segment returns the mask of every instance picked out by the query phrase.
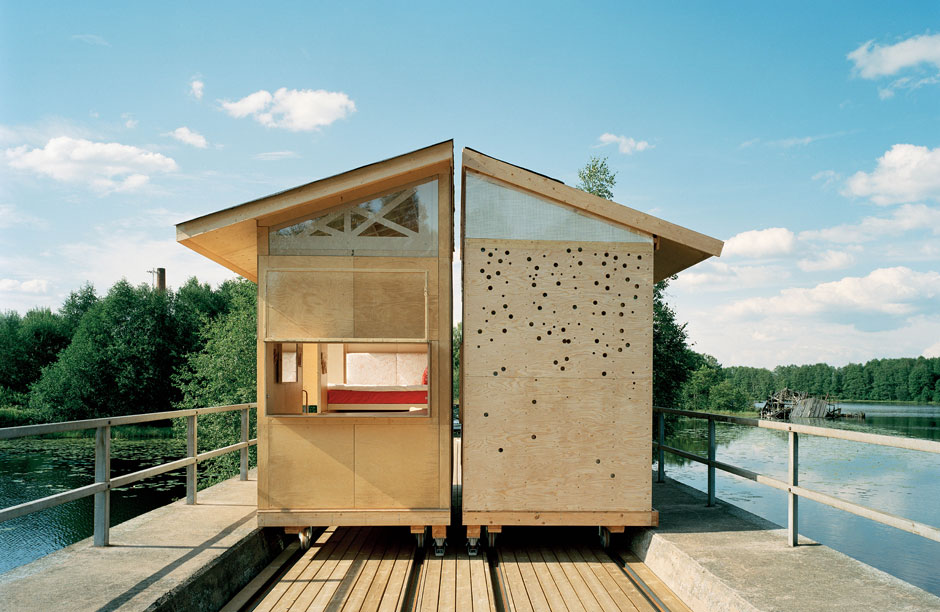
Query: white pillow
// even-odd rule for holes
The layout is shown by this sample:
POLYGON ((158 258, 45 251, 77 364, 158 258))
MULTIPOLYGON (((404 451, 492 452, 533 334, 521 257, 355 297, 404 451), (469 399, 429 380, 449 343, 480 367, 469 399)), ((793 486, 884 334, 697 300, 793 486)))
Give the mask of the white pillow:
POLYGON ((426 353, 397 353, 397 385, 418 385, 422 384, 423 375, 424 371, 427 366, 427 357, 426 353))

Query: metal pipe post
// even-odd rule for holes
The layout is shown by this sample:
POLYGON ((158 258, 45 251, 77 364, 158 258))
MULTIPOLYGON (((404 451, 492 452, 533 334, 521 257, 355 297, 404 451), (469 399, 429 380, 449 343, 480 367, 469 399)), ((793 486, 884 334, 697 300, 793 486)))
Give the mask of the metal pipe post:
POLYGON ((661 411, 657 413, 658 439, 658 463, 657 482, 660 483, 664 482, 664 457, 665 453, 663 449, 664 443, 664 415, 661 411))
MULTIPOLYGON (((193 458, 197 457, 197 415, 187 417, 187 456, 193 458)), ((186 467, 186 483, 187 499, 186 503, 191 505, 196 503, 197 479, 197 464, 194 463, 186 467)))
MULTIPOLYGON (((240 480, 246 481, 248 477, 248 448, 247 447, 240 449, 240 480)), ((240 442, 246 444, 248 440, 248 422, 249 418, 248 409, 243 409, 240 411, 241 419, 241 433, 240 442)))
MULTIPOLYGON (((94 513, 93 542, 94 546, 109 546, 110 510, 110 488, 94 494, 94 513)), ((101 426, 96 428, 95 445, 95 483, 110 483, 110 444, 111 430, 110 426, 101 426)))
MULTIPOLYGON (((789 490, 788 493, 788 542, 790 546, 798 546, 798 495, 789 490)), ((791 487, 798 486, 798 433, 791 431, 789 433, 789 484, 791 487)))
POLYGON ((707 498, 707 506, 711 507, 715 505, 715 488, 716 470, 715 466, 716 454, 716 425, 714 420, 710 419, 707 421, 708 429, 708 467, 707 498))

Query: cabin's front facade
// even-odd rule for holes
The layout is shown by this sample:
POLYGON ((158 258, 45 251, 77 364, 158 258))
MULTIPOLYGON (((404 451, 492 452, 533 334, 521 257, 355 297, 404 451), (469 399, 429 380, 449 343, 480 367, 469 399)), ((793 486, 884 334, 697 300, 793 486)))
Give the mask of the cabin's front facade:
POLYGON ((403 525, 420 534, 430 525, 434 537, 443 539, 443 529, 450 521, 451 489, 451 366, 453 215, 453 144, 447 142, 179 224, 178 241, 258 283, 258 518, 260 526, 281 526, 300 533, 309 526, 403 525))

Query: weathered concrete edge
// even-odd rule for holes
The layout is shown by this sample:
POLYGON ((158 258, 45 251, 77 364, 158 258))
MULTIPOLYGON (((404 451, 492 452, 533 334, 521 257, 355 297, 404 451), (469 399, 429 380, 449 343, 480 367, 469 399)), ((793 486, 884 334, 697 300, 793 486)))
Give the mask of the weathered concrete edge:
MULTIPOLYGON (((764 610, 749 602, 740 592, 705 567, 668 538, 668 534, 661 534, 654 528, 638 528, 628 535, 629 547, 680 599, 694 611, 715 610, 738 612, 760 612, 764 610)), ((728 514, 766 530, 779 532, 782 538, 785 534, 785 528, 732 504, 718 500, 718 505, 728 514)), ((933 596, 903 580, 838 551, 823 546, 823 548, 864 568, 869 573, 888 583, 893 583, 901 587, 918 591, 929 597, 933 596)), ((707 498, 705 493, 693 487, 667 477, 666 483, 701 501, 703 507, 707 498)), ((817 544, 812 540, 800 535, 800 544, 817 544)))
POLYGON ((239 541, 147 607, 147 612, 173 612, 196 611, 214 612, 220 609, 243 588, 286 547, 288 540, 282 529, 258 527, 239 541))

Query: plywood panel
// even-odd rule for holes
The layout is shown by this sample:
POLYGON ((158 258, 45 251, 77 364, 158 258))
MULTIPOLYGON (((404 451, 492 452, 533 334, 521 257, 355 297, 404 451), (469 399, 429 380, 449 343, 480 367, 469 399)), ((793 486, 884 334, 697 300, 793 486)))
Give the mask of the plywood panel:
POLYGON ((463 363, 464 461, 464 507, 466 511, 543 511, 547 512, 650 511, 650 474, 652 317, 652 245, 498 240, 467 240, 464 258, 464 348, 463 363))
POLYGON ((268 423, 269 436, 268 461, 264 468, 268 473, 267 489, 259 499, 259 509, 313 509, 352 508, 354 503, 354 431, 353 426, 294 420, 276 421, 268 423))
MULTIPOLYGON (((409 269, 427 272, 428 308, 428 317, 429 339, 437 341, 440 326, 439 319, 439 312, 450 312, 441 310, 439 299, 439 261, 450 261, 449 258, 407 257, 355 257, 353 267, 374 270, 383 270, 394 269, 398 270, 409 269)), ((446 232, 443 226, 439 231, 442 235, 446 232)), ((449 281, 449 266, 448 269, 448 283, 449 281)), ((440 220, 447 217, 440 216, 440 220)))
POLYGON ((437 429, 432 422, 427 425, 356 425, 355 440, 355 508, 439 508, 439 469, 437 429))
POLYGON ((354 338, 354 320, 352 308, 354 292, 354 280, 351 272, 308 270, 269 270, 265 277, 267 317, 266 338, 300 339, 305 338, 354 338))
POLYGON ((426 275, 423 271, 407 272, 396 271, 370 272, 363 271, 353 274, 353 300, 354 338, 424 338, 426 334, 426 300, 425 295, 426 275))

